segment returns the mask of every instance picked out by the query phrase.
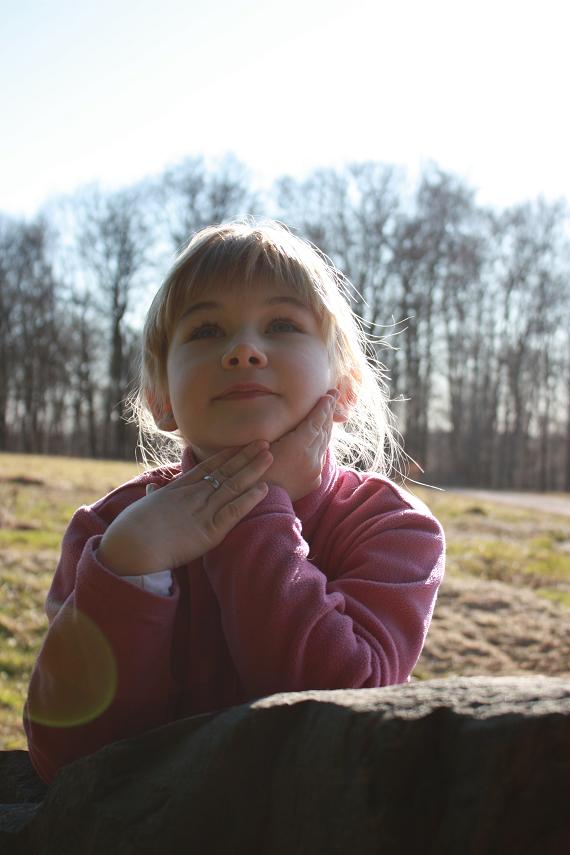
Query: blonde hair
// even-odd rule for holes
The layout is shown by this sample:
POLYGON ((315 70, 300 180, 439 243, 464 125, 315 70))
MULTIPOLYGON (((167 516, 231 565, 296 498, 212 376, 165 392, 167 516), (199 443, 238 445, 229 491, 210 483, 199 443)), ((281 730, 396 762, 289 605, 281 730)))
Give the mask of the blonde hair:
POLYGON ((262 283, 287 285, 293 288, 311 308, 319 320, 334 374, 348 405, 348 421, 343 424, 335 423, 331 440, 332 448, 339 463, 389 475, 401 459, 401 448, 390 407, 384 368, 375 356, 375 347, 381 340, 366 335, 362 322, 350 308, 350 292, 354 290, 347 279, 319 249, 277 222, 246 219, 208 227, 197 232, 177 257, 152 302, 144 325, 139 384, 129 401, 132 417, 139 425, 139 448, 144 465, 171 465, 178 461, 185 442, 181 434, 159 430, 152 415, 165 411, 168 389, 166 369, 169 346, 176 321, 187 304, 213 287, 248 288, 262 283))

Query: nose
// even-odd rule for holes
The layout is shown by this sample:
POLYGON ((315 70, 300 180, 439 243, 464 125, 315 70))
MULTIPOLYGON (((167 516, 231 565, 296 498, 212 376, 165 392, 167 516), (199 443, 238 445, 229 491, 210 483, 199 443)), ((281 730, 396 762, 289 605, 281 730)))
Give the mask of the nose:
POLYGON ((242 368, 254 366, 263 368, 267 365, 267 357, 264 351, 255 341, 241 339, 233 341, 223 355, 222 362, 224 368, 242 368))

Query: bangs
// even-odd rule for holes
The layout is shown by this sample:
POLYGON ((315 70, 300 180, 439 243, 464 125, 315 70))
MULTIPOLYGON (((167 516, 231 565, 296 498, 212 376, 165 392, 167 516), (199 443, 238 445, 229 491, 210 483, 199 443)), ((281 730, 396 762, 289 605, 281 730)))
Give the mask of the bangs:
POLYGON ((293 290, 312 311, 319 321, 325 333, 327 312, 324 282, 312 259, 303 258, 303 253, 298 251, 297 240, 293 235, 285 234, 292 239, 285 246, 282 234, 277 236, 280 240, 270 239, 266 232, 248 230, 245 234, 227 232, 217 229, 214 233, 195 243, 191 242, 180 258, 172 277, 166 307, 165 318, 167 329, 171 332, 179 315, 189 303, 215 290, 238 293, 261 288, 285 286, 293 290))

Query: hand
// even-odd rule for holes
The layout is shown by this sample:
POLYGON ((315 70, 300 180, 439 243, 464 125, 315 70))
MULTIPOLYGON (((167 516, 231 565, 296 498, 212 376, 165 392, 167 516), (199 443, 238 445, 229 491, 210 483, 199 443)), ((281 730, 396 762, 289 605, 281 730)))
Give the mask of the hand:
POLYGON ((239 450, 234 448, 224 450, 209 458, 160 489, 154 490, 122 511, 108 528, 101 541, 97 555, 102 564, 118 575, 141 575, 180 566, 200 557, 220 543, 226 535, 267 493, 267 483, 258 481, 271 465, 273 458, 266 441, 258 440, 239 450), (222 485, 216 489, 204 479, 204 475, 213 475, 222 485))
POLYGON ((338 395, 335 389, 320 399, 303 421, 294 429, 273 442, 269 448, 275 460, 264 476, 268 482, 282 487, 287 490, 292 502, 296 501, 318 487, 321 482, 321 474, 332 430, 333 416, 338 395))

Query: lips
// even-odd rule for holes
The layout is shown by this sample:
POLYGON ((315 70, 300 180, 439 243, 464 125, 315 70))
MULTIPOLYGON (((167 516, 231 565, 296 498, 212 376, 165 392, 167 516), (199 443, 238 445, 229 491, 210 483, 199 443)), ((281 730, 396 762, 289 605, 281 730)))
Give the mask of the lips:
POLYGON ((268 388, 258 384, 235 384, 224 391, 221 395, 217 396, 214 400, 226 400, 261 397, 269 396, 275 394, 268 388))

